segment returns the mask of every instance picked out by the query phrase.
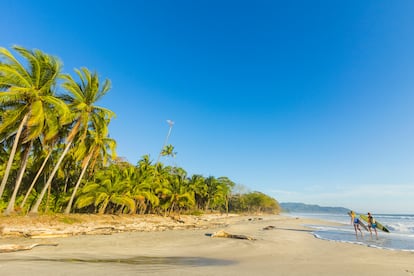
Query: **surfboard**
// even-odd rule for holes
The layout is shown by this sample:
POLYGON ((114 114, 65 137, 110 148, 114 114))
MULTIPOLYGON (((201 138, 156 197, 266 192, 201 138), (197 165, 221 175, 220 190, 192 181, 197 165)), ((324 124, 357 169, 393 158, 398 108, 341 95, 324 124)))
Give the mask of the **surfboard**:
MULTIPOLYGON (((361 219, 359 219, 359 223, 358 224, 367 231, 369 231, 368 227, 367 227, 361 219)), ((348 212, 348 214, 351 218, 352 216, 351 212, 348 212)), ((358 216, 355 212, 354 215, 354 216, 358 216)))
MULTIPOLYGON (((378 229, 388 233, 391 232, 388 229, 376 220, 375 220, 377 228, 378 229)), ((368 217, 365 215, 360 215, 360 216, 364 221, 369 222, 368 217)))

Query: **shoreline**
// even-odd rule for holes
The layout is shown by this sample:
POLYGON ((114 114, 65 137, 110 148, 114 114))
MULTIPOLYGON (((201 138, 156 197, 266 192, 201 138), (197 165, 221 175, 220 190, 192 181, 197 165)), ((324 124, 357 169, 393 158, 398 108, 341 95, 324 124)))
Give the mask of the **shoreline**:
MULTIPOLYGON (((312 230, 304 225, 319 224, 332 225, 331 222, 312 219, 290 217, 282 215, 257 215, 245 216, 239 215, 226 217, 221 216, 198 218, 197 223, 184 216, 179 217, 184 223, 171 218, 161 217, 164 226, 170 225, 175 230, 145 231, 126 231, 109 234, 75 235, 64 237, 30 239, 22 237, 1 237, 1 243, 12 242, 26 244, 34 241, 38 242, 57 243, 57 246, 39 247, 26 251, 0 254, 0 275, 115 275, 230 275, 354 275, 400 275, 414 275, 413 253, 409 252, 386 250, 358 245, 324 240, 314 237, 312 230), (252 236, 255 240, 246 240, 227 238, 214 238, 208 235, 221 230, 234 234, 252 236), (174 228, 185 223, 186 218, 191 228, 174 228)), ((159 223, 155 218, 147 218, 148 221, 159 223)))

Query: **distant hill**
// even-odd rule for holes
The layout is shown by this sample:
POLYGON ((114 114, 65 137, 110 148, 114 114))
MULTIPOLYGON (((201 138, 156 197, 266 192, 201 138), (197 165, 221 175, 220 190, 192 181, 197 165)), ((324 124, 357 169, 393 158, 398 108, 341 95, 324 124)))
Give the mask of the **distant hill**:
POLYGON ((350 211, 349 209, 342 207, 325 207, 317 205, 312 205, 301 203, 294 203, 288 202, 290 203, 280 203, 280 205, 284 212, 306 213, 346 213, 350 211))

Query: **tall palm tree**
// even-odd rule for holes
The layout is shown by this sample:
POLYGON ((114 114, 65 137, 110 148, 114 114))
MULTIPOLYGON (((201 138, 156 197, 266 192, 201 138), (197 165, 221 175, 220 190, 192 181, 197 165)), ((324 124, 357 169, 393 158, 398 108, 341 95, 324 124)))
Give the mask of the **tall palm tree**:
MULTIPOLYGON (((48 137, 56 135, 60 125, 55 123, 59 120, 60 124, 66 123, 68 118, 68 109, 65 103, 54 95, 54 87, 61 71, 61 63, 57 58, 44 53, 39 50, 28 50, 19 46, 15 46, 12 48, 23 57, 27 64, 25 67, 11 52, 4 48, 0 48, 0 59, 4 61, 0 63, 0 103, 5 109, 0 127, 0 133, 5 132, 15 136, 11 152, 7 163, 6 170, 0 185, 0 199, 2 195, 10 173, 10 169, 18 146, 20 142, 26 143, 37 138, 44 132, 45 128, 49 129, 48 137), (22 132, 26 128, 26 135, 23 141, 20 141, 22 132)), ((16 184, 15 189, 21 184, 16 184)))
POLYGON ((9 215, 10 213, 14 212, 14 208, 15 202, 20 185, 24 175, 24 173, 26 169, 28 158, 29 158, 30 150, 33 144, 33 139, 29 144, 28 146, 27 143, 23 152, 23 156, 21 164, 22 164, 19 170, 15 186, 7 207, 5 211, 4 212, 5 215, 9 215))
POLYGON ((108 137, 108 131, 106 122, 102 121, 101 123, 104 123, 97 131, 89 130, 88 138, 84 144, 79 147, 80 151, 79 155, 85 157, 82 163, 82 171, 74 188, 71 197, 67 206, 65 210, 65 214, 69 214, 71 210, 74 199, 77 191, 85 173, 89 166, 91 160, 93 160, 92 164, 95 164, 97 159, 103 160, 104 165, 108 159, 109 153, 111 153, 111 159, 114 159, 116 156, 115 150, 116 144, 115 140, 108 137), (88 151, 85 155, 85 148, 88 151))
POLYGON ((174 146, 170 144, 165 146, 164 147, 161 152, 161 155, 164 156, 168 156, 175 157, 177 153, 175 152, 174 151, 174 146))
POLYGON ((45 156, 41 165, 35 176, 30 185, 28 189, 24 198, 20 204, 20 209, 23 209, 36 183, 44 169, 49 159, 52 154, 52 150, 50 149, 46 149, 45 152, 46 156, 45 156))
POLYGON ((64 82, 61 86, 70 93, 62 97, 68 102, 72 112, 73 120, 73 126, 67 137, 65 142, 66 146, 42 190, 36 202, 30 211, 30 213, 34 214, 38 213, 39 207, 48 188, 51 184, 54 177, 63 159, 69 150, 76 136, 79 140, 78 143, 83 143, 87 136, 89 127, 95 128, 103 120, 107 122, 115 115, 111 110, 95 105, 110 89, 110 82, 107 78, 101 85, 97 73, 92 73, 86 68, 81 68, 81 70, 75 70, 80 80, 79 84, 68 74, 63 75, 64 82))

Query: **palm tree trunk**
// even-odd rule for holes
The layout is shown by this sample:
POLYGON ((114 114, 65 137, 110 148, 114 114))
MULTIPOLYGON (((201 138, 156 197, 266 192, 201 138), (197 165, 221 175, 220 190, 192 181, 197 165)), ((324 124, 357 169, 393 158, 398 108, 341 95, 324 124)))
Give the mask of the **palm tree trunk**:
POLYGON ((229 198, 230 197, 226 196, 225 201, 226 214, 228 217, 229 211, 229 198))
POLYGON ((105 212, 110 200, 109 197, 103 201, 102 205, 99 209, 99 210, 98 214, 103 215, 105 212))
POLYGON ((172 214, 175 207, 175 201, 173 201, 170 208, 169 215, 171 215, 172 214))
POLYGON ((54 177, 60 165, 67 153, 73 141, 73 139, 68 142, 67 143, 65 150, 64 150, 59 159, 52 172, 43 188, 35 204, 32 208, 29 213, 33 214, 37 214, 38 212, 39 207, 48 188, 51 184, 54 177))
POLYGON ((74 199, 79 186, 84 175, 88 167, 90 160, 92 156, 92 151, 87 157, 86 163, 84 166, 80 175, 73 191, 71 197, 67 206, 64 212, 65 214, 69 214, 70 213, 73 202, 74 199))
POLYGON ((22 181, 25 171, 27 164, 28 158, 33 144, 33 140, 31 140, 30 144, 25 148, 23 158, 21 162, 21 167, 18 173, 18 177, 16 181, 14 190, 12 195, 9 201, 9 203, 4 213, 6 215, 10 215, 8 214, 15 212, 14 208, 16 197, 22 181))
POLYGON ((51 185, 49 185, 47 191, 47 195, 45 205, 44 213, 48 213, 49 209, 50 198, 51 194, 51 185))
POLYGON ((18 130, 16 134, 12 148, 3 178, 1 183, 0 186, 0 198, 1 200, 10 172, 11 168, 14 158, 17 148, 20 138, 22 132, 28 118, 28 114, 26 114, 23 119, 19 126, 18 130))
POLYGON ((208 211, 210 203, 210 198, 208 198, 208 199, 205 206, 205 211, 208 211))
POLYGON ((26 202, 33 188, 41 174, 43 170, 47 163, 47 162, 50 157, 52 153, 52 151, 50 150, 44 160, 40 168, 32 182, 21 204, 20 203, 20 208, 23 209, 26 202))

